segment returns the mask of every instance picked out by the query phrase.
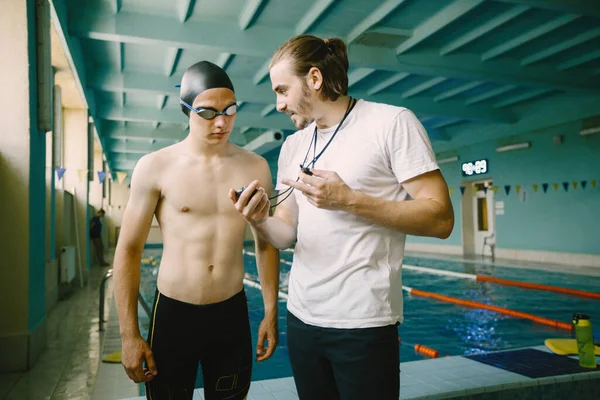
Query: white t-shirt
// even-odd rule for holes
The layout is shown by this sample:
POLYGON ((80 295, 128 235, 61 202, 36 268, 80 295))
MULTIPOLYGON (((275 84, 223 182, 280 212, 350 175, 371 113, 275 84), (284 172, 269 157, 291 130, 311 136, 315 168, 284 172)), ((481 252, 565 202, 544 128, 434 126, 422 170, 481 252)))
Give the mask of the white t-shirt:
MULTIPOLYGON (((296 201, 299 207, 297 240, 289 281, 288 310, 305 323, 322 327, 343 328, 359 328, 389 325, 403 320, 403 302, 401 272, 405 243, 405 234, 379 225, 348 212, 319 209, 309 203, 300 191, 295 190, 286 201, 296 201)), ((403 201, 408 196, 401 183, 411 178, 438 168, 426 131, 412 112, 405 108, 359 100, 329 146, 315 164, 314 169, 334 171, 353 189, 371 196, 388 200, 403 201)), ((280 152, 276 189, 280 192, 289 187, 280 183, 284 179, 295 180, 308 149, 314 132, 314 123, 286 138, 280 152)), ((318 131, 317 156, 335 131, 336 126, 318 131)), ((311 145, 307 161, 313 160, 313 149, 311 145)))

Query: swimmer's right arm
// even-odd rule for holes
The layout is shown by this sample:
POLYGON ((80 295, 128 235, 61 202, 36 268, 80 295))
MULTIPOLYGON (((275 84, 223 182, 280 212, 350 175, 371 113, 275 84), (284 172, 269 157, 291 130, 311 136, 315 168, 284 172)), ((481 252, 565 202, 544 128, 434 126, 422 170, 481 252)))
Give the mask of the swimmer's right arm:
POLYGON ((121 229, 114 259, 114 275, 115 297, 119 319, 121 336, 123 344, 123 364, 129 377, 137 383, 151 380, 156 373, 156 369, 150 348, 142 338, 139 330, 137 308, 138 296, 140 281, 140 267, 143 248, 150 229, 156 207, 160 197, 160 192, 154 182, 155 170, 149 158, 146 156, 139 160, 132 175, 129 199, 124 212, 121 229), (142 364, 145 360, 152 375, 145 373, 142 369, 142 364))
MULTIPOLYGON (((269 216, 270 212, 270 205, 269 197, 262 187, 259 187, 259 181, 253 181, 244 191, 236 202, 235 193, 233 189, 230 190, 229 197, 234 203, 237 210, 243 215, 246 220, 256 231, 260 237, 278 249, 283 250, 292 246, 296 239, 297 233, 298 207, 294 198, 288 198, 276 207, 273 216, 269 216), (257 187, 259 191, 257 194, 252 195, 257 187)), ((282 201, 278 197, 275 201, 282 201)))
POLYGON ((273 216, 265 216, 267 217, 250 223, 262 238, 278 249, 283 250, 291 247, 296 240, 297 236, 297 231, 298 209, 296 201, 292 198, 288 198, 276 207, 273 216))

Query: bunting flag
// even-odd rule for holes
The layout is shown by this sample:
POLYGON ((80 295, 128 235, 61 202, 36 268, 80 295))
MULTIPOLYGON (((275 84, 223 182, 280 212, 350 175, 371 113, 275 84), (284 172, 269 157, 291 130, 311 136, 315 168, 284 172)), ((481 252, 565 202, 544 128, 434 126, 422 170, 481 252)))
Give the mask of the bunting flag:
POLYGON ((97 173, 99 180, 101 184, 103 183, 106 177, 106 172, 104 171, 98 171, 97 173))
POLYGON ((65 168, 57 167, 56 166, 55 170, 57 174, 58 180, 60 181, 64 175, 64 174, 66 170, 65 168))
POLYGON ((497 186, 493 186, 494 195, 495 193, 496 195, 499 189, 499 187, 497 186))
POLYGON ((543 183, 542 186, 544 193, 546 193, 549 185, 547 184, 549 183, 543 183))
POLYGON ((597 180, 592 180, 591 183, 593 188, 595 189, 597 184, 597 180))
POLYGON ((461 195, 464 195, 465 190, 465 186, 460 186, 461 195))
POLYGON ((477 192, 478 192, 478 188, 475 186, 472 187, 472 192, 473 196, 476 196, 477 192))
POLYGON ((488 188, 487 186, 484 186, 484 190, 483 188, 484 194, 488 195, 487 194, 488 188))
POLYGON ((569 183, 570 182, 563 182, 563 184, 562 184, 565 191, 566 192, 568 191, 569 183))
POLYGON ((510 195, 509 194, 511 187, 510 185, 505 185, 504 187, 506 195, 510 195))
POLYGON ((574 190, 576 190, 578 185, 578 182, 577 181, 573 181, 572 183, 574 190))
POLYGON ((81 183, 85 180, 89 170, 87 169, 78 169, 77 172, 78 172, 79 182, 81 183))
POLYGON ((450 196, 452 196, 454 192, 454 187, 449 187, 449 192, 450 196))
POLYGON ((582 182, 581 180, 581 186, 583 190, 584 188, 584 191, 587 185, 587 180, 583 180, 582 182))
POLYGON ((128 174, 125 172, 117 172, 117 176, 119 184, 123 183, 128 174))
POLYGON ((536 194, 538 191, 539 185, 537 184, 533 184, 533 189, 536 194))
POLYGON ((559 184, 557 183, 553 183, 553 187, 556 193, 558 190, 559 184))
POLYGON ((520 193, 521 186, 519 185, 517 185, 515 186, 517 195, 520 193))

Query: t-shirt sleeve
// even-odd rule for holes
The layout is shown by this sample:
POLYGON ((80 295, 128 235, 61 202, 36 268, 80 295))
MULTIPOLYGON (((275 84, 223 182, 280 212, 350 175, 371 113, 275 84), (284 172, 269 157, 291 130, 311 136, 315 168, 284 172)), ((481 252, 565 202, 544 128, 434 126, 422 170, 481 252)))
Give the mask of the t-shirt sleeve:
POLYGON ((439 169, 426 130, 411 110, 403 110, 396 117, 388 134, 386 145, 390 160, 391 168, 399 183, 401 183, 424 173, 439 169))
POLYGON ((282 145, 279 156, 278 161, 277 178, 275 188, 275 190, 280 192, 288 188, 289 186, 283 184, 282 181, 284 179, 292 179, 292 176, 289 172, 290 167, 289 162, 289 143, 287 138, 282 145))

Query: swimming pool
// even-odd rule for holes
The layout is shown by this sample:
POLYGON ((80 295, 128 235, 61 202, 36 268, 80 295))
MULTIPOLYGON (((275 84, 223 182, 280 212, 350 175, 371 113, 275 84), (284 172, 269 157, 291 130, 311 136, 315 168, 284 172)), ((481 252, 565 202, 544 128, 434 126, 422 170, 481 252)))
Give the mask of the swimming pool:
MULTIPOLYGON (((414 296, 404 292, 404 322, 398 329, 401 340, 400 353, 401 362, 428 358, 414 351, 415 343, 438 350, 440 356, 473 354, 531 346, 543 345, 545 338, 573 338, 571 332, 539 324, 529 320, 514 318, 491 311, 469 308, 433 299, 414 296)), ((453 278, 403 270, 403 284, 413 288, 512 309, 563 322, 570 323, 573 312, 589 314, 596 333, 600 330, 600 309, 598 301, 569 295, 500 285, 495 283, 453 278)), ((551 285, 595 292, 600 288, 600 277, 587 276, 527 269, 507 268, 483 264, 405 256, 404 264, 473 274, 494 276, 500 278, 551 285)), ((253 364, 253 380, 260 380, 292 376, 287 350, 286 325, 286 304, 284 299, 279 298, 279 319, 280 343, 273 357, 265 362, 253 364)), ((151 306, 156 288, 157 269, 160 262, 161 248, 145 250, 144 257, 154 257, 155 265, 143 264, 141 280, 141 293, 146 302, 151 306)), ((254 348, 256 344, 256 336, 263 313, 262 295, 259 289, 246 286, 254 348)), ((249 280, 256 280, 258 275, 254 256, 244 255, 246 275, 249 280)), ((287 291, 286 284, 291 265, 281 262, 281 283, 283 292, 287 291)), ((140 308, 140 325, 145 338, 149 320, 140 308)), ((293 253, 281 252, 281 259, 292 262, 293 253)), ((198 374, 196 387, 202 387, 202 375, 198 374)), ((246 250, 252 252, 254 246, 247 246, 246 250)))

